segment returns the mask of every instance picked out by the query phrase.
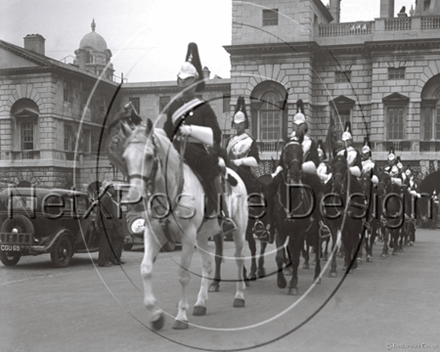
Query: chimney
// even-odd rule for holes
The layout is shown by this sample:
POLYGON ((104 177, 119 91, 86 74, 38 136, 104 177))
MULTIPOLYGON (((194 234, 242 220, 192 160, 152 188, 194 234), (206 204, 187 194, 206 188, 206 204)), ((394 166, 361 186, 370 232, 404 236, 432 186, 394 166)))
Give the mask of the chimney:
POLYGON ((27 50, 32 51, 36 53, 44 56, 45 54, 45 38, 39 34, 28 34, 24 39, 24 48, 27 50))
POLYGON ((333 23, 340 23, 340 10, 341 0, 330 0, 329 4, 328 9, 330 13, 334 19, 333 23))
POLYGON ((381 0, 380 5, 380 18, 393 18, 394 16, 394 0, 381 0))
POLYGON ((205 66, 203 69, 203 78, 206 79, 210 79, 210 75, 211 71, 205 66))

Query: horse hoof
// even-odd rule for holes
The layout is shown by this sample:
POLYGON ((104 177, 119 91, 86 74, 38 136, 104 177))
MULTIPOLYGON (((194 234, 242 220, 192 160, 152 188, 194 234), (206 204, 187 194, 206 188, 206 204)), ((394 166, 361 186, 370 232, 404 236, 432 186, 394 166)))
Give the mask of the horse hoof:
POLYGON ((194 306, 193 314, 191 315, 196 316, 202 316, 206 315, 206 312, 207 308, 203 306, 194 306))
POLYGON ((248 279, 244 280, 244 282, 246 287, 250 287, 251 286, 250 283, 249 279, 248 279))
POLYGON ((289 276, 291 276, 293 271, 294 270, 290 267, 285 269, 284 270, 284 275, 289 276))
POLYGON ((397 256, 397 252, 393 251, 392 255, 395 256, 397 256))
POLYGON ((288 291, 288 295, 298 295, 298 289, 296 288, 290 288, 288 291))
POLYGON ((371 256, 368 256, 367 258, 367 262, 372 262, 373 261, 371 256))
POLYGON ((160 314, 159 318, 154 321, 151 322, 152 326, 153 329, 157 331, 163 328, 163 327, 165 323, 165 318, 163 313, 160 313, 160 314))
POLYGON ((209 287, 208 292, 219 292, 219 283, 217 282, 213 282, 209 287))
POLYGON ((257 277, 260 278, 260 279, 265 277, 266 273, 265 274, 265 270, 264 268, 262 269, 258 269, 257 273, 257 277))
POLYGON ((316 277, 315 279, 314 277, 314 283, 319 284, 321 284, 321 278, 320 277, 316 277))
POLYGON ((303 265, 303 269, 309 269, 310 267, 309 263, 304 263, 303 265))
POLYGON ((337 276, 337 272, 335 271, 331 271, 329 275, 329 277, 333 277, 336 278, 337 276))
POLYGON ((245 300, 243 299, 235 298, 234 300, 233 307, 239 307, 237 308, 245 307, 245 300))
POLYGON ((380 256, 380 257, 384 258, 388 257, 388 253, 386 253, 382 252, 380 256))
POLYGON ((255 275, 251 275, 249 280, 252 281, 256 281, 257 280, 257 276, 254 274, 255 275))
POLYGON ((277 284, 278 288, 283 289, 287 286, 287 282, 284 277, 285 276, 280 276, 282 277, 278 277, 277 282, 277 284))
POLYGON ((409 244, 409 246, 413 246, 414 243, 411 241, 409 244))
POLYGON ((187 329, 188 327, 188 321, 175 320, 172 326, 172 329, 179 330, 187 329))
POLYGON ((362 265, 363 259, 359 257, 357 259, 357 263, 358 265, 362 265))

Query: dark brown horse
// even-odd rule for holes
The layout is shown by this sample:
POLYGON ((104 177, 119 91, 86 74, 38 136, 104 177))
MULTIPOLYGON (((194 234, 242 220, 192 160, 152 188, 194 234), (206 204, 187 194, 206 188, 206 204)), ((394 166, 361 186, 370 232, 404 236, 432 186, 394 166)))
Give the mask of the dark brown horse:
MULTIPOLYGON (((289 261, 292 267, 292 275, 288 287, 288 294, 293 295, 298 294, 298 269, 301 251, 304 245, 305 240, 315 248, 319 248, 319 231, 317 225, 317 221, 314 221, 313 214, 315 198, 313 189, 303 181, 310 176, 302 174, 303 152, 301 144, 304 135, 300 134, 295 139, 289 142, 284 146, 283 161, 283 171, 278 174, 274 180, 272 187, 277 187, 268 194, 275 194, 274 201, 274 222, 277 234, 276 239, 277 252, 276 261, 278 269, 277 278, 277 284, 279 288, 285 288, 287 285, 283 271, 286 261, 284 246, 288 238, 287 251, 289 261)), ((315 267, 314 280, 319 280, 321 271, 319 251, 316 251, 315 256, 316 263, 315 267)))
MULTIPOLYGON (((371 182, 372 170, 371 172, 363 173, 359 181, 362 188, 363 192, 366 197, 366 201, 368 206, 367 211, 367 221, 368 227, 363 226, 363 235, 366 254, 366 261, 371 263, 373 254, 372 252, 374 243, 380 227, 380 224, 376 214, 375 210, 377 206, 377 187, 371 182)), ((362 257, 362 246, 358 255, 358 259, 362 257)))
POLYGON ((365 205, 365 198, 360 184, 356 177, 351 175, 347 164, 346 155, 337 155, 330 161, 330 166, 332 173, 332 177, 326 184, 324 190, 324 197, 321 202, 320 207, 325 219, 326 224, 330 228, 332 236, 332 258, 330 276, 337 277, 336 264, 335 247, 338 243, 339 232, 340 233, 344 250, 344 272, 347 268, 356 269, 357 267, 356 254, 360 247, 360 236, 362 232, 363 225, 362 221, 365 217, 367 213, 365 205))
POLYGON ((399 186, 393 183, 389 174, 383 171, 378 174, 379 182, 378 186, 379 204, 377 208, 379 215, 381 226, 381 231, 383 235, 383 249, 380 257, 388 257, 388 247, 393 249, 392 255, 397 255, 398 251, 398 242, 400 230, 404 224, 404 214, 405 204, 401 195, 401 191, 399 186))

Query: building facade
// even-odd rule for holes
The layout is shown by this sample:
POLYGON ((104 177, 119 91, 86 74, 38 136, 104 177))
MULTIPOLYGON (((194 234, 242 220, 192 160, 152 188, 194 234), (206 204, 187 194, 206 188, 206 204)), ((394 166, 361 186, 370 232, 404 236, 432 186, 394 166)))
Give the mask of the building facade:
POLYGON ((373 158, 383 164, 392 146, 404 163, 416 168, 423 174, 437 170, 440 157, 440 39, 437 34, 440 27, 440 0, 419 1, 409 17, 404 8, 397 14, 394 10, 394 0, 381 0, 381 17, 367 22, 339 23, 341 0, 331 0, 327 7, 319 0, 278 1, 253 0, 243 3, 233 1, 232 44, 224 48, 231 54, 231 101, 235 101, 237 96, 244 95, 251 108, 251 132, 258 140, 263 159, 277 156, 284 136, 292 130, 293 116, 297 111, 296 100, 303 99, 309 130, 314 138, 325 140, 329 125, 333 119, 340 137, 345 121, 351 121, 355 145, 360 148, 365 136, 369 135, 373 148, 373 158))
MULTIPOLYGON (((360 147, 365 136, 369 136, 373 149, 373 158, 383 165, 392 146, 405 165, 409 164, 421 177, 438 169, 440 151, 440 0, 419 0, 414 9, 395 11, 393 0, 380 0, 380 19, 340 24, 341 0, 331 0, 326 7, 320 0, 251 0, 232 3, 232 44, 224 47, 231 57, 231 79, 210 78, 209 69, 205 67, 206 88, 199 97, 210 102, 217 116, 225 139, 234 133, 231 118, 238 96, 244 95, 250 117, 250 131, 257 140, 263 164, 279 157, 283 140, 292 129, 293 117, 297 111, 296 100, 303 99, 309 130, 313 138, 325 140, 330 123, 335 123, 339 136, 346 121, 351 121, 355 147, 360 147)), ((130 100, 144 118, 150 118, 162 127, 166 106, 179 92, 175 81, 124 83, 115 98, 120 80, 115 78, 111 60, 112 54, 105 41, 95 30, 97 25, 92 21, 92 31, 82 38, 73 63, 67 64, 45 57, 44 38, 39 34, 25 36, 23 49, 0 39, 0 189, 10 184, 31 184, 42 187, 77 187, 107 178, 121 178, 105 157, 105 115, 110 110, 110 118, 130 100)))

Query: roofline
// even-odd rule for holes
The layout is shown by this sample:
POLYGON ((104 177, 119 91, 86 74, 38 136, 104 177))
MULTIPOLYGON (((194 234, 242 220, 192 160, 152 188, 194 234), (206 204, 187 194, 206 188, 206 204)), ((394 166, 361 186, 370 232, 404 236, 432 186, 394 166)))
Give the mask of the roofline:
POLYGON ((101 82, 116 86, 119 84, 104 77, 98 76, 89 72, 82 70, 77 67, 70 64, 66 64, 43 55, 38 54, 2 40, 0 40, 0 46, 8 50, 37 64, 42 65, 39 67, 23 67, 9 68, 0 70, 1 74, 26 74, 31 71, 44 72, 56 71, 58 70, 92 78, 93 80, 100 79, 101 82))

